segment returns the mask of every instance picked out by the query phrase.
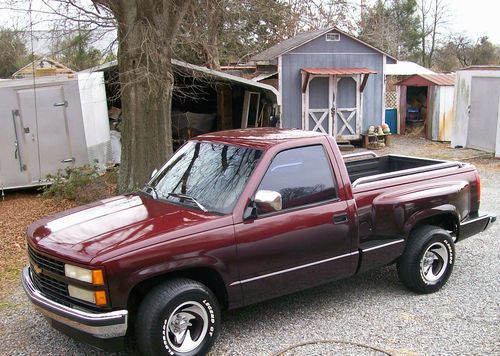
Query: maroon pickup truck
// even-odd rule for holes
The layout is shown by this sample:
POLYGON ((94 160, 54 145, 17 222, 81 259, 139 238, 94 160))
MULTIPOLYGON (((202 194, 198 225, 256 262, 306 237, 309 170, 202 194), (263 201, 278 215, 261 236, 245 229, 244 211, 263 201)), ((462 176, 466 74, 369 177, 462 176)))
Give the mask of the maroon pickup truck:
POLYGON ((456 258, 454 244, 484 230, 495 220, 495 215, 479 214, 480 182, 476 168, 469 164, 399 156, 342 156, 331 136, 304 131, 267 128, 218 132, 199 136, 186 143, 152 178, 142 191, 89 204, 38 221, 29 226, 27 233, 29 264, 22 272, 23 286, 29 298, 57 329, 101 348, 119 347, 125 336, 134 332, 141 353, 151 355, 199 355, 207 352, 219 330, 221 309, 232 309, 354 275, 395 262, 401 283, 418 294, 438 291, 449 278, 456 258))

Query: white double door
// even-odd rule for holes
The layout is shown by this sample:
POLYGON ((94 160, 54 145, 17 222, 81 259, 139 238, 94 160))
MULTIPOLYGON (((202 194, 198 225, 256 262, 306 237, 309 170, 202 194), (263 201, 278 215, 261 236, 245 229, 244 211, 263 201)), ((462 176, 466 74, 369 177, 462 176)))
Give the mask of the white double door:
POLYGON ((357 75, 353 76, 310 76, 303 101, 303 129, 308 130, 327 133, 337 138, 350 139, 358 139, 361 132, 362 122, 362 96, 359 89, 361 82, 361 76, 357 75))

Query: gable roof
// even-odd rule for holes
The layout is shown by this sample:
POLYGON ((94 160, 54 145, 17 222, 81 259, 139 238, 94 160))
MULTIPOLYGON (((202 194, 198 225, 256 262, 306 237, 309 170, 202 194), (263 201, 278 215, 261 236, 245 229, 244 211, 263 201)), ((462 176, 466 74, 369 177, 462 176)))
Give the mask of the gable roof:
POLYGON ((396 61, 397 59, 375 47, 341 30, 334 26, 329 28, 310 31, 300 33, 293 37, 285 40, 252 57, 249 59, 252 61, 269 61, 274 59, 321 36, 331 31, 335 31, 360 43, 375 50, 376 51, 396 61))
POLYGON ((45 76, 67 74, 74 74, 75 72, 66 66, 58 62, 51 58, 46 57, 42 57, 34 60, 23 67, 17 71, 11 76, 14 78, 21 78, 37 76, 45 76))

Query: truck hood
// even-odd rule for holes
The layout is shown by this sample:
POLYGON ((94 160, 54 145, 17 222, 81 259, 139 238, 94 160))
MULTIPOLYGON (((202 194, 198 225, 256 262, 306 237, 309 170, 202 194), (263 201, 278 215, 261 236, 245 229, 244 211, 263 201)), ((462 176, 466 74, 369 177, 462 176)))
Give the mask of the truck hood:
POLYGON ((98 256, 107 256, 99 259, 100 261, 147 246, 192 234, 213 229, 231 224, 233 219, 229 216, 220 216, 161 201, 155 200, 148 196, 134 194, 120 196, 90 204, 63 212, 35 222, 28 227, 28 242, 36 249, 57 258, 74 261, 78 263, 88 264, 98 256))

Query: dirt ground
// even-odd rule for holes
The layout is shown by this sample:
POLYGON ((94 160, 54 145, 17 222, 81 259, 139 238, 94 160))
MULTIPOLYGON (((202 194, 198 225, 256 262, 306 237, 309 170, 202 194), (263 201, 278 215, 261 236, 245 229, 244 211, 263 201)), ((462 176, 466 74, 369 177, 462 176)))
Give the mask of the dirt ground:
MULTIPOLYGON (((26 227, 32 222, 43 217, 75 206, 77 203, 65 200, 58 201, 42 198, 37 190, 17 191, 19 192, 7 192, 4 200, 0 201, 0 282, 4 287, 0 290, 0 304, 5 296, 9 294, 10 290, 18 285, 20 269, 27 263, 25 235, 26 227)), ((377 155, 392 154, 398 154, 443 159, 465 161, 476 165, 481 175, 482 184, 487 186, 498 182, 500 171, 500 160, 493 158, 491 154, 471 149, 455 149, 450 147, 448 143, 442 143, 430 141, 421 138, 394 136, 391 146, 376 151, 377 155)), ((108 184, 102 192, 102 198, 109 197, 111 191, 108 184)), ((365 150, 357 148, 353 152, 361 152, 365 150)))
POLYGON ((32 222, 45 216, 67 209, 71 208, 74 204, 68 201, 61 201, 57 202, 50 199, 42 199, 36 190, 29 190, 20 192, 6 192, 4 200, 0 202, 0 283, 3 287, 0 291, 0 301, 10 292, 10 288, 5 288, 5 286, 17 286, 21 267, 27 263, 26 250, 26 227, 32 222))

